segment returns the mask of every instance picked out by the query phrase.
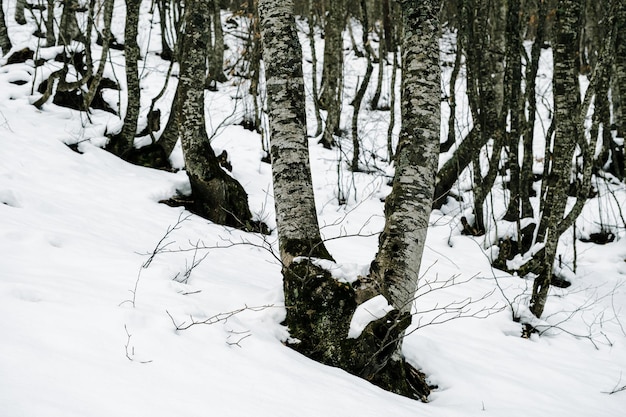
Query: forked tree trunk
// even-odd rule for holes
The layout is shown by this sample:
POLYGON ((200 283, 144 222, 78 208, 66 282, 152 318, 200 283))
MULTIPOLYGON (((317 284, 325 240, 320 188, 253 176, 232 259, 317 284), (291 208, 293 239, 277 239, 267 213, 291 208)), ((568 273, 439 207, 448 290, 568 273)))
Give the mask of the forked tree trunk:
POLYGON ((211 145, 205 128, 204 85, 206 69, 206 56, 209 28, 206 24, 210 15, 210 10, 206 1, 200 0, 192 0, 186 4, 194 12, 186 14, 185 34, 183 38, 180 77, 178 88, 178 116, 175 120, 179 123, 178 130, 184 155, 186 170, 190 181, 196 213, 216 223, 247 229, 251 228, 251 214, 248 207, 247 195, 240 183, 233 178, 222 169, 211 145))
POLYGON ((411 309, 416 288, 431 204, 439 141, 440 94, 438 0, 402 2, 405 37, 403 45, 402 128, 398 149, 393 189, 387 200, 385 211, 387 221, 370 277, 358 280, 352 285, 340 282, 311 261, 311 257, 330 258, 319 236, 309 166, 305 127, 304 96, 300 49, 296 32, 292 0, 261 0, 259 6, 266 72, 274 183, 279 241, 282 260, 287 324, 292 337, 298 340, 292 347, 313 359, 328 365, 339 367, 393 392, 413 398, 425 399, 430 391, 422 375, 406 362, 401 351, 401 340, 411 320, 411 309), (359 303, 382 293, 394 309, 382 318, 371 322, 358 337, 348 338, 350 319, 359 303))
POLYGON ((0 56, 6 55, 12 47, 10 39, 8 35, 4 11, 2 4, 0 1, 0 48, 2 51, 0 56))

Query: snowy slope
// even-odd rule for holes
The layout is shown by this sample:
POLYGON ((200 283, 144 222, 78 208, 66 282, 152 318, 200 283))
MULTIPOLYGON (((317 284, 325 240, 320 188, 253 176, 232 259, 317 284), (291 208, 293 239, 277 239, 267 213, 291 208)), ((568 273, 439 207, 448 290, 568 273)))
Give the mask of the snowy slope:
MULTIPOLYGON (((423 326, 406 338, 405 353, 438 386, 427 405, 387 393, 338 369, 322 366, 283 346, 287 331, 280 323, 283 317, 280 268, 275 258, 276 234, 264 237, 225 228, 158 201, 189 189, 184 171, 170 173, 130 165, 100 149, 105 127, 117 123, 112 115, 95 111, 90 124, 79 113, 48 104, 40 111, 31 106, 30 86, 9 83, 29 69, 27 65, 0 68, 0 417, 207 416, 434 416, 438 417, 483 416, 622 417, 626 412, 626 392, 607 393, 626 384, 626 246, 623 239, 604 246, 578 242, 578 268, 571 288, 552 291, 546 313, 546 331, 541 337, 521 338, 521 326, 512 320, 511 306, 521 315, 532 283, 490 268, 484 241, 461 236, 455 210, 433 213, 422 270, 424 276, 415 321, 423 326), (476 301, 460 314, 484 316, 445 321, 450 315, 436 318, 436 307, 469 299, 476 301), (175 330, 193 321, 215 323, 195 325, 186 330, 175 330), (81 141, 80 154, 64 145, 81 141), (500 311, 487 316, 476 312, 489 307, 500 311), (145 266, 156 247, 158 254, 145 266), (427 326, 432 320, 445 323, 427 326)), ((384 161, 378 174, 340 172, 351 193, 347 206, 337 206, 337 151, 322 150, 312 138, 311 151, 318 210, 328 246, 338 262, 336 276, 364 274, 376 251, 377 233, 383 226, 381 198, 388 192, 384 161)), ((272 227, 274 214, 270 167, 262 162, 260 137, 234 125, 221 128, 213 145, 230 153, 235 175, 249 192, 252 211, 272 227)), ((227 84, 207 98, 210 129, 231 113, 238 86, 227 84)), ((373 131, 366 138, 373 143, 384 135, 373 131)), ((592 210, 583 216, 590 225, 594 224, 592 210)), ((364 63, 355 59, 351 64, 356 72, 364 63)), ((623 184, 616 197, 624 201, 623 184)), ((571 242, 563 251, 571 255, 571 242)))

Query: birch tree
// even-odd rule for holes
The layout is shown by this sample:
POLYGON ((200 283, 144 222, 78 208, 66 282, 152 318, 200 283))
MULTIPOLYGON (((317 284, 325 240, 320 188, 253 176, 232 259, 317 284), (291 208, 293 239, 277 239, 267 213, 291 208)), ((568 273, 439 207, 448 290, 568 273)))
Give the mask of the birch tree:
POLYGON ((292 347, 305 355, 322 363, 341 368, 393 392, 413 398, 425 399, 430 390, 422 374, 406 362, 402 353, 402 338, 411 321, 411 310, 415 293, 430 211, 439 145, 440 90, 439 51, 439 16, 440 0, 402 1, 404 26, 403 55, 402 109, 403 123, 398 146, 392 191, 385 204, 386 225, 380 239, 380 246, 368 277, 361 277, 350 285, 334 279, 328 271, 316 265, 312 258, 331 258, 319 235, 311 182, 306 138, 301 53, 296 32, 292 0, 260 0, 259 10, 267 86, 275 201, 287 316, 285 321, 293 338, 298 340, 292 347), (393 308, 386 316, 368 324, 361 334, 353 338, 347 337, 351 318, 359 304, 379 295, 384 296, 393 308))

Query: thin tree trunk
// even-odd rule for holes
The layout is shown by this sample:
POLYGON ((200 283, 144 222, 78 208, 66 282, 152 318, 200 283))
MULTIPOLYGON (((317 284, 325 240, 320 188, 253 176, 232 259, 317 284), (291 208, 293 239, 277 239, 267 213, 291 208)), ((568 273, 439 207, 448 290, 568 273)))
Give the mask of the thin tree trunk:
POLYGON ((506 65, 504 85, 505 89, 505 105, 502 112, 510 118, 509 137, 507 141, 508 147, 508 164, 510 176, 509 185, 510 199, 504 219, 515 222, 521 218, 520 191, 522 186, 520 182, 521 172, 519 157, 519 151, 521 135, 521 117, 523 113, 523 106, 521 102, 521 82, 522 72, 521 59, 522 43, 519 17, 521 10, 520 0, 508 0, 507 27, 506 65))
POLYGON ((472 101, 480 107, 472 112, 479 115, 477 121, 481 127, 482 143, 487 144, 489 140, 493 140, 492 152, 487 173, 483 176, 478 157, 481 148, 476 149, 476 160, 474 164, 474 196, 475 228, 480 234, 486 230, 484 222, 485 218, 483 214, 484 202, 490 192, 497 175, 497 171, 504 141, 505 118, 502 112, 504 97, 504 74, 505 38, 506 4, 498 1, 495 5, 488 1, 480 0, 476 12, 475 21, 467 24, 476 24, 475 41, 471 46, 472 52, 468 57, 468 66, 474 66, 472 73, 477 75, 478 96, 472 101))
POLYGON ((379 32, 379 36, 380 40, 379 42, 378 69, 376 89, 374 94, 370 102, 370 109, 379 109, 379 104, 380 98, 382 94, 382 88, 386 58, 385 44, 383 41, 383 32, 379 32))
POLYGON ((531 190, 533 185, 533 173, 532 168, 534 160, 533 149, 534 132, 537 108, 537 102, 536 83, 542 47, 545 39, 546 25, 546 19, 548 6, 547 2, 540 2, 539 5, 535 38, 534 42, 531 49, 530 62, 527 63, 525 77, 526 84, 524 96, 527 103, 528 114, 523 134, 523 150, 524 154, 522 162, 520 177, 520 184, 521 218, 529 217, 533 217, 533 209, 530 203, 531 190))
MULTIPOLYGON (((615 123, 617 130, 617 136, 623 138, 626 136, 626 5, 622 1, 618 6, 616 15, 617 35, 615 54, 614 76, 615 80, 614 84, 617 88, 617 91, 613 90, 614 101, 616 96, 618 105, 614 110, 615 123)), ((622 159, 626 154, 622 148, 622 159)))
POLYGON ((397 47, 393 52, 392 72, 390 86, 390 107, 389 124, 387 134, 387 150, 388 160, 391 161, 394 159, 393 132, 395 126, 396 108, 395 110, 396 102, 396 84, 398 65, 397 61, 398 57, 397 47))

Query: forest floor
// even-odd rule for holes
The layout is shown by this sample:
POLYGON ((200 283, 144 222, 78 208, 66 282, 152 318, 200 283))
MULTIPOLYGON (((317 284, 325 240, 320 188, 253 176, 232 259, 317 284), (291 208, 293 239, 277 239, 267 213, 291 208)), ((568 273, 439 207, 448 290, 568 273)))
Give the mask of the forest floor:
MULTIPOLYGON (((604 246, 565 238, 560 248, 562 273, 573 284, 567 289, 552 288, 543 320, 535 323, 542 332, 522 339, 522 325, 513 318, 526 318, 532 281, 491 268, 491 242, 506 233, 506 224, 498 235, 476 238, 461 235, 460 217, 470 206, 455 201, 432 213, 413 325, 404 345, 405 356, 437 386, 426 404, 393 395, 340 370, 318 364, 284 346, 288 331, 280 324, 285 315, 276 233, 264 236, 218 226, 188 212, 158 202, 190 191, 185 171, 167 172, 130 165, 102 149, 106 133, 119 128, 119 117, 99 110, 89 115, 48 103, 40 111, 30 104, 40 96, 32 91, 33 78, 37 78, 32 61, 7 66, 0 60, 0 357, 0 415, 10 417, 217 416, 373 416, 622 417, 626 406, 626 234, 618 210, 625 200, 624 184, 608 187, 590 202, 579 223, 580 235, 591 234, 603 224, 611 226, 618 238, 604 246)), ((311 160, 321 231, 335 260, 333 275, 348 279, 366 273, 377 249, 377 234, 384 224, 383 205, 392 169, 386 160, 387 111, 367 111, 362 115, 363 165, 369 172, 351 173, 346 166, 351 154, 350 139, 331 151, 310 140, 311 160)), ((270 166, 262 161, 262 137, 239 126, 245 107, 242 81, 234 78, 207 95, 207 127, 217 151, 227 150, 233 166, 232 175, 244 185, 254 215, 275 230, 270 166)), ((153 35, 152 43, 140 38, 145 58, 142 69, 142 107, 144 112, 160 89, 168 64, 155 55, 157 31, 150 32, 149 15, 142 15, 140 33, 153 35)), ((346 49, 346 91, 353 91, 365 62, 346 49)), ((8 22, 15 51, 33 43, 32 23, 22 28, 8 22)), ((352 111, 345 97, 343 123, 348 127, 352 111)), ((172 157, 174 167, 183 168, 179 146, 172 157)), ((171 100, 175 86, 173 81, 162 101, 171 100)), ((227 36, 232 54, 238 50, 233 36, 227 36)), ((109 93, 112 105, 125 94, 109 93)), ((121 53, 113 51, 113 61, 121 63, 121 53)))

